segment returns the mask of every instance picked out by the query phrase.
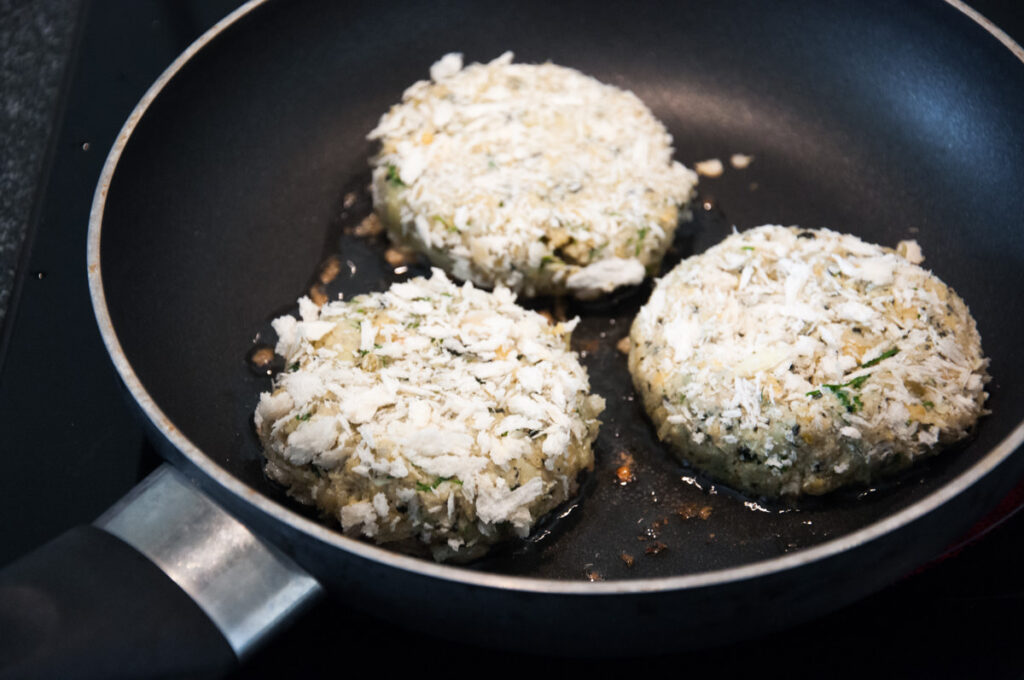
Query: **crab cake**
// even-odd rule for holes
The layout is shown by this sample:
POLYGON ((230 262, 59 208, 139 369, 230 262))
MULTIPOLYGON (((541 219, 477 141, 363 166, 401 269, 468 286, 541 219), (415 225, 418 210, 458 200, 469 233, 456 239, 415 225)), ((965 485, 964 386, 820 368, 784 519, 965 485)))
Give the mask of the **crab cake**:
POLYGON ((411 552, 431 551, 436 560, 467 560, 482 556, 493 543, 514 536, 526 536, 535 522, 578 491, 578 474, 593 467, 592 447, 605 401, 589 392, 588 376, 568 344, 575 321, 550 325, 541 315, 518 306, 511 291, 500 286, 490 293, 467 284, 457 288, 436 268, 432 276, 395 284, 387 291, 316 306, 306 298, 299 300, 300 319, 285 315, 272 323, 279 337, 276 351, 286 358, 286 369, 276 377, 273 391, 261 395, 254 420, 265 450, 267 475, 286 486, 293 497, 338 520, 347 535, 364 537, 411 552))
POLYGON ((567 293, 591 299, 621 286, 638 283, 658 267, 681 218, 689 219, 689 202, 695 194, 696 174, 672 159, 672 140, 665 128, 633 93, 602 83, 575 70, 551 64, 513 64, 510 52, 489 63, 464 67, 460 54, 448 54, 430 68, 431 80, 414 83, 368 136, 380 142, 380 152, 372 159, 374 204, 393 241, 422 253, 456 277, 488 288, 501 285, 527 296, 567 293))
POLYGON ((936 277, 916 264, 923 260, 916 242, 904 242, 894 251, 833 231, 764 226, 730 236, 701 255, 688 258, 661 279, 632 325, 629 368, 660 438, 668 442, 681 458, 742 490, 764 496, 819 494, 904 468, 965 437, 985 410, 988 359, 983 357, 979 334, 963 300, 936 277))

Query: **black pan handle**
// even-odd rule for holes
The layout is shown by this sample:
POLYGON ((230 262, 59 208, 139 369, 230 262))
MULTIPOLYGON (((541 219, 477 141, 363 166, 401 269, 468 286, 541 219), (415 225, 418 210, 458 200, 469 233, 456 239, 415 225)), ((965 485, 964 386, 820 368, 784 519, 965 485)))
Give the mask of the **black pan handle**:
POLYGON ((112 678, 117 677, 214 677, 224 674, 321 595, 321 586, 287 557, 259 539, 168 465, 163 465, 91 526, 75 528, 0 572, 0 677, 112 678))

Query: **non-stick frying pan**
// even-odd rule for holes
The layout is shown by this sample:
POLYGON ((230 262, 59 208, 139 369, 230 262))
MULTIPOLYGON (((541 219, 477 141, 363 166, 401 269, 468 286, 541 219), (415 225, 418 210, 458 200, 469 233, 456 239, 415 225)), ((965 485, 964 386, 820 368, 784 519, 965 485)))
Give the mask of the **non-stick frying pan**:
POLYGON ((803 620, 873 591, 935 554, 1014 484, 1024 464, 1014 452, 1024 438, 1019 284, 1024 254, 1022 181, 1024 177, 1024 66, 1019 52, 950 4, 746 2, 707 3, 477 5, 473 3, 264 3, 244 8, 198 42, 154 87, 136 110, 112 152, 94 205, 89 269, 100 325, 119 371, 168 458, 222 505, 350 604, 461 639, 554 652, 605 654, 693 647, 803 620), (266 324, 306 290, 321 260, 336 253, 346 265, 329 292, 345 294, 384 287, 397 276, 383 261, 383 242, 353 236, 349 230, 368 211, 365 131, 440 54, 459 49, 470 60, 487 60, 509 48, 523 61, 554 60, 635 91, 669 127, 683 163, 740 152, 755 156, 751 167, 702 181, 695 221, 682 226, 671 262, 712 245, 731 230, 769 222, 830 227, 885 244, 916 237, 931 268, 964 297, 977 319, 991 364, 990 409, 971 441, 897 480, 810 502, 782 506, 742 497, 677 464, 655 438, 630 388, 623 357, 614 348, 648 289, 567 310, 584 318, 575 343, 585 353, 594 388, 610 401, 597 448, 598 466, 578 502, 527 541, 468 568, 435 565, 343 538, 265 479, 250 417, 259 392, 270 384, 245 364, 253 342, 272 342, 266 324), (633 456, 637 481, 621 487, 613 473, 621 452, 633 456))

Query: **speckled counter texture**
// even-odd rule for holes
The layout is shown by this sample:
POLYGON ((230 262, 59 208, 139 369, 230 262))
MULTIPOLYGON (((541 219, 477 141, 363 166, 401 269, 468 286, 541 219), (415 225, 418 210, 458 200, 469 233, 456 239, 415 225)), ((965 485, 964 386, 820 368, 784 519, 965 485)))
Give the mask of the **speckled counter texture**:
POLYGON ((62 80, 71 53, 73 29, 80 9, 78 0, 0 0, 0 149, 0 328, 3 322, 9 303, 21 249, 30 220, 33 204, 45 160, 48 141, 58 122, 56 116, 62 80))

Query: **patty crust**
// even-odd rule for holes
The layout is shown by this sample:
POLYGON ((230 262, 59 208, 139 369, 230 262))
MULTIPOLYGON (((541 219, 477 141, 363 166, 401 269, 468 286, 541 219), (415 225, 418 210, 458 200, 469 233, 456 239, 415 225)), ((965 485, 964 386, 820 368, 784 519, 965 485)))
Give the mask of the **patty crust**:
POLYGON ((262 394, 254 418, 267 457, 266 472, 301 502, 313 505, 340 523, 344 532, 415 553, 428 549, 436 560, 466 561, 483 555, 493 543, 515 536, 525 536, 542 516, 577 493, 579 474, 594 467, 592 447, 604 401, 589 392, 588 376, 568 344, 575 321, 550 325, 543 316, 518 306, 512 293, 502 286, 489 293, 468 283, 457 287, 437 268, 430 279, 418 278, 392 285, 389 290, 316 306, 307 298, 300 299, 299 318, 287 315, 272 322, 279 338, 275 351, 286 358, 286 368, 275 378, 273 391, 262 394))
POLYGON ((629 368, 658 434, 684 460, 743 491, 764 496, 816 495, 902 469, 967 436, 985 408, 988 360, 982 354, 980 335, 966 305, 952 289, 917 264, 924 259, 915 241, 902 242, 896 250, 870 244, 854 236, 823 229, 812 230, 768 225, 734 234, 702 254, 688 258, 661 279, 632 325, 629 368))
POLYGON ((454 276, 487 288, 502 285, 526 296, 566 293, 591 299, 625 285, 640 283, 648 273, 656 271, 681 218, 689 218, 689 202, 695 194, 696 174, 673 159, 672 139, 662 124, 633 93, 600 82, 573 69, 551 64, 513 64, 510 52, 488 63, 463 66, 461 54, 448 54, 430 68, 431 79, 414 83, 368 136, 381 144, 372 162, 374 206, 393 241, 422 253, 454 276))

